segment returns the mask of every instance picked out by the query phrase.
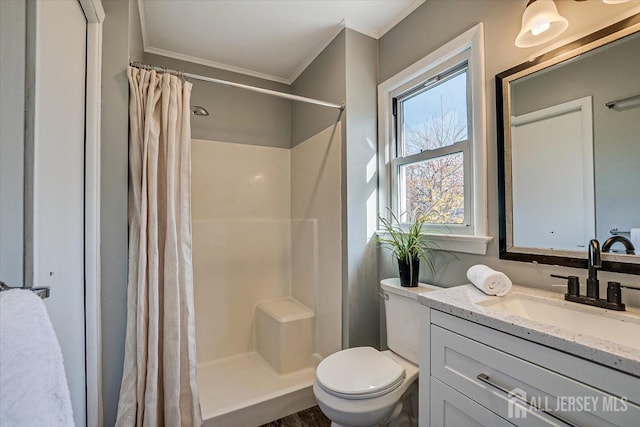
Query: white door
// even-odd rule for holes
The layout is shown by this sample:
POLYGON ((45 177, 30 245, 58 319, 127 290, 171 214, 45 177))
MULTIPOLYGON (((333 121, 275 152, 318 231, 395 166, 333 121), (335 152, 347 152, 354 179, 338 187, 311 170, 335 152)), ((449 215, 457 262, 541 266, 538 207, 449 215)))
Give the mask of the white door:
POLYGON ((34 285, 50 285, 52 295, 45 301, 48 312, 61 345, 66 373, 71 395, 76 426, 84 426, 86 422, 84 275, 84 177, 86 50, 87 22, 80 4, 75 0, 49 0, 35 2, 35 39, 33 57, 35 70, 33 133, 33 204, 30 208, 33 219, 33 254, 27 265, 32 264, 34 285))
POLYGON ((592 118, 592 101, 590 96, 512 118, 512 148, 513 230, 514 246, 577 251, 585 250, 587 242, 595 236, 595 207, 592 118))

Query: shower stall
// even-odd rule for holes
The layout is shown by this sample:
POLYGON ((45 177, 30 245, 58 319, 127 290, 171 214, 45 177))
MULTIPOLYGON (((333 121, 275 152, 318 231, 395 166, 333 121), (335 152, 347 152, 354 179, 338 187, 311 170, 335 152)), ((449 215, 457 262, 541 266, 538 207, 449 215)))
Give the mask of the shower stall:
POLYGON ((214 141, 192 140, 192 199, 194 284, 199 393, 205 426, 242 425, 260 425, 315 405, 311 388, 319 359, 341 349, 341 131, 339 122, 290 149, 276 148, 214 141))

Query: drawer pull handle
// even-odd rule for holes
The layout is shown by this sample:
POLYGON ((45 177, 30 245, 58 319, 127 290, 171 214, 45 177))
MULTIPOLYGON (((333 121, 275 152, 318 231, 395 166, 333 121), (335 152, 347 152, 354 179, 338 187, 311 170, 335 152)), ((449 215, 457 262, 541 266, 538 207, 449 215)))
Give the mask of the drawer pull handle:
POLYGON ((545 410, 534 403, 514 393, 510 390, 503 386, 495 382, 487 375, 483 373, 477 374, 477 379, 486 384, 506 394, 519 400, 537 411, 544 413, 549 416, 559 421, 572 427, 580 427, 580 426, 565 418, 550 411, 545 410))

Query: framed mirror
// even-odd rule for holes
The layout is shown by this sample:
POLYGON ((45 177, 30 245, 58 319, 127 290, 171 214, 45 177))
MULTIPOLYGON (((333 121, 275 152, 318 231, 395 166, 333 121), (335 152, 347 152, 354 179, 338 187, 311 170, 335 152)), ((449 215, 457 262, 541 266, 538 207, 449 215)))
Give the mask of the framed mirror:
POLYGON ((496 76, 499 184, 499 234, 500 258, 586 268, 588 241, 596 237, 602 246, 608 239, 607 252, 603 251, 603 270, 640 274, 640 243, 637 236, 640 225, 640 13, 501 73, 496 76))

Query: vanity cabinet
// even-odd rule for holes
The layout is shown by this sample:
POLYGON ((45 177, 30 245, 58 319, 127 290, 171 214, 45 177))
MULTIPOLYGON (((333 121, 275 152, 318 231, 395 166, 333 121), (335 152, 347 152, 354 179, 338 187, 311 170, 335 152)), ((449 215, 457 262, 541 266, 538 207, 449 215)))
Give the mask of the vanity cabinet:
POLYGON ((640 379, 636 377, 530 341, 430 308, 425 307, 421 328, 420 392, 420 426, 501 426, 506 425, 529 426, 640 426, 640 379))
POLYGON ((451 427, 469 427, 494 426, 498 427, 513 426, 513 425, 489 410, 433 377, 430 380, 431 387, 430 412, 431 425, 451 427))

